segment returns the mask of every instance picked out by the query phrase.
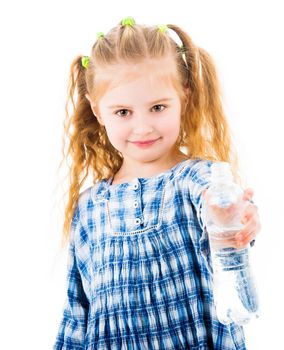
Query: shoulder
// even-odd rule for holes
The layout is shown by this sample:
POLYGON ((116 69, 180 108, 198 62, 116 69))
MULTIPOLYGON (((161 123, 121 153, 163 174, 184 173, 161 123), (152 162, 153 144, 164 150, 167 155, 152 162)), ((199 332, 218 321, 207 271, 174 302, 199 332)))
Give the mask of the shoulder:
POLYGON ((94 206, 94 202, 99 199, 101 194, 103 194, 103 188, 105 187, 104 183, 105 181, 103 181, 105 180, 99 181, 92 186, 90 186, 82 191, 79 195, 75 211, 75 216, 81 220, 85 217, 87 213, 93 210, 94 206))
POLYGON ((211 167, 213 163, 214 162, 210 160, 198 159, 199 160, 195 160, 195 161, 191 168, 191 177, 194 179, 208 178, 211 174, 211 167))
POLYGON ((180 167, 176 169, 175 176, 175 177, 179 176, 178 177, 190 179, 193 181, 198 181, 204 178, 206 179, 210 177, 211 171, 211 167, 213 163, 213 161, 199 158, 197 159, 190 159, 182 163, 180 167))
POLYGON ((175 182, 174 180, 175 187, 177 183, 184 196, 185 195, 190 197, 188 197, 194 204, 199 203, 201 195, 204 190, 210 186, 211 178, 211 167, 214 161, 199 158, 191 160, 185 162, 180 170, 177 175, 175 182))
POLYGON ((76 205, 73 217, 72 222, 73 231, 75 231, 74 235, 74 239, 79 242, 80 245, 88 241, 87 236, 90 229, 90 224, 93 229, 95 224, 94 221, 94 216, 95 218, 94 212, 95 206, 94 195, 96 199, 96 193, 99 193, 99 189, 101 186, 101 181, 96 183, 92 186, 90 186, 82 191, 79 195, 76 205))
POLYGON ((87 226, 90 219, 94 217, 94 211, 105 202, 108 200, 107 192, 109 181, 109 179, 102 179, 82 191, 79 196, 76 207, 75 212, 75 216, 80 219, 81 223, 87 226))

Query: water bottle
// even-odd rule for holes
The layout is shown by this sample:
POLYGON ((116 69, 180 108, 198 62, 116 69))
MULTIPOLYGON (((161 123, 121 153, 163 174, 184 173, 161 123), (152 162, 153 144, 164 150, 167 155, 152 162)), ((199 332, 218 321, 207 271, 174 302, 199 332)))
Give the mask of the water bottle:
POLYGON ((213 271, 213 294, 216 311, 217 316, 220 322, 226 325, 233 322, 240 325, 247 324, 251 319, 259 317, 258 310, 258 299, 255 281, 252 272, 249 256, 250 245, 241 248, 237 248, 234 237, 236 233, 242 229, 241 218, 248 202, 243 200, 243 191, 241 187, 234 182, 229 162, 216 162, 212 164, 211 180, 211 184, 206 194, 206 199, 203 204, 202 215, 208 233, 213 271))

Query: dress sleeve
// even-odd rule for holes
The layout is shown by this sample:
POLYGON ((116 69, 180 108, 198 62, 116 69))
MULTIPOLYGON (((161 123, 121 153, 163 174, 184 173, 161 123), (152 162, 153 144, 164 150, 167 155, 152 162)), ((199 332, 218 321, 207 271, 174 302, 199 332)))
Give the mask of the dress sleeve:
POLYGON ((209 160, 201 160, 193 165, 189 179, 189 188, 191 201, 195 209, 198 222, 200 227, 202 231, 202 234, 199 240, 200 251, 205 263, 205 265, 210 273, 213 273, 211 261, 209 240, 207 231, 204 222, 202 218, 202 192, 209 187, 210 183, 211 171, 211 166, 213 162, 209 160))
POLYGON ((80 224, 80 221, 78 217, 78 210, 76 210, 72 220, 68 252, 67 269, 67 294, 63 310, 63 314, 57 335, 53 350, 65 350, 69 349, 76 350, 84 350, 84 342, 87 324, 89 304, 88 300, 84 291, 80 273, 78 269, 75 251, 75 238, 83 228, 80 224))

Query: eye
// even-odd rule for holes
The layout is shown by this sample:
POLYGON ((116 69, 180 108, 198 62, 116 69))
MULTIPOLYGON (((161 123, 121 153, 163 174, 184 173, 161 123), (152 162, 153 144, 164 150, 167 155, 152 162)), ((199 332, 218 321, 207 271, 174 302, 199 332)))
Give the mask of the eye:
POLYGON ((152 108, 155 109, 156 112, 160 112, 164 110, 166 107, 167 106, 163 105, 159 104, 160 105, 156 105, 152 108), (157 107, 159 108, 156 108, 157 107))
POLYGON ((125 117, 128 115, 125 113, 120 113, 122 112, 126 112, 124 111, 128 112, 128 110, 126 109, 123 109, 116 111, 115 114, 121 117, 125 117))
MULTIPOLYGON (((127 117, 129 114, 129 110, 125 109, 122 109, 117 111, 114 113, 120 117, 127 117)), ((167 107, 164 105, 159 104, 154 106, 151 108, 155 110, 155 112, 161 112, 167 107)))

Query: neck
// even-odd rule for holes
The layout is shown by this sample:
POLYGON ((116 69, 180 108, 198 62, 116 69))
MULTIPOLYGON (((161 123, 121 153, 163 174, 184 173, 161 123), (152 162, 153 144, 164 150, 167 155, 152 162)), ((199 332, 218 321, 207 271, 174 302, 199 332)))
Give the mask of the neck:
POLYGON ((143 177, 152 177, 161 173, 168 170, 180 162, 189 158, 186 155, 179 151, 179 152, 169 157, 164 157, 159 159, 144 163, 140 162, 136 162, 128 159, 124 159, 122 166, 119 170, 115 175, 112 184, 125 182, 130 181, 134 178, 143 177))

